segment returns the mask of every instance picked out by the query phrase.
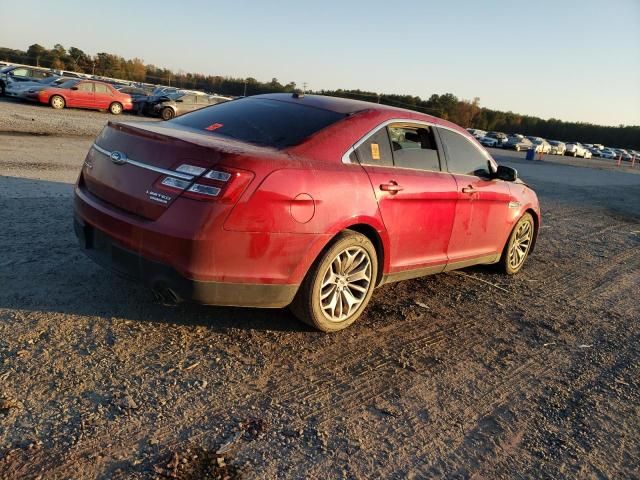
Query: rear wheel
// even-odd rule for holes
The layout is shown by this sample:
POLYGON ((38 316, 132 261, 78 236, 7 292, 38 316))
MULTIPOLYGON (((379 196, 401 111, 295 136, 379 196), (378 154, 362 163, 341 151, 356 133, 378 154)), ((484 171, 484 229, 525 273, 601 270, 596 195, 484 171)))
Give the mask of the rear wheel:
POLYGON ((116 102, 113 102, 109 107, 109 111, 111 114, 118 115, 123 112, 123 107, 120 103, 116 102))
POLYGON ((175 114, 172 108, 168 107, 166 107, 162 109, 161 114, 161 118, 164 120, 170 120, 170 119, 174 118, 175 114))
POLYGON ((339 234, 333 242, 316 260, 303 281, 291 306, 293 313, 302 321, 324 332, 332 332, 344 329, 353 323, 361 315, 369 301, 375 286, 378 268, 376 251, 370 240, 362 234, 348 230, 339 234))
POLYGON ((530 251, 534 236, 534 221, 531 214, 525 213, 516 224, 512 231, 508 241, 504 249, 499 265, 501 270, 510 275, 516 274, 520 271, 526 260, 530 251))
POLYGON ((50 102, 51 107, 55 109, 61 109, 65 107, 65 102, 64 98, 58 95, 55 95, 51 97, 50 102))

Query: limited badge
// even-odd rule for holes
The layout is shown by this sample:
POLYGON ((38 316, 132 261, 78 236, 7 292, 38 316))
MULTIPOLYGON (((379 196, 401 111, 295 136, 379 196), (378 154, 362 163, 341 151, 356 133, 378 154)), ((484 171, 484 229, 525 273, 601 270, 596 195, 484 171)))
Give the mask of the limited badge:
POLYGON ((372 143, 371 146, 371 155, 373 160, 380 160, 380 156, 379 145, 376 143, 372 143))

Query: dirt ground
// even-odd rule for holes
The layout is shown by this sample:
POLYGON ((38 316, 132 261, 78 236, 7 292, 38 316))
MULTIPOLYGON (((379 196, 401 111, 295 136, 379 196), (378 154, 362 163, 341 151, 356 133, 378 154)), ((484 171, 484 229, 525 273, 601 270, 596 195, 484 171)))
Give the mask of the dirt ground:
POLYGON ((572 167, 563 159, 526 163, 519 154, 491 151, 500 162, 517 167, 522 177, 538 191, 543 209, 543 226, 537 247, 521 274, 510 278, 483 267, 388 285, 377 290, 363 318, 343 332, 330 335, 308 330, 287 311, 160 305, 149 291, 101 269, 79 252, 72 229, 72 186, 93 137, 111 116, 98 112, 61 111, 0 100, 0 258, 0 479, 325 478, 637 478, 640 470, 640 303, 640 177, 605 166, 600 169, 572 167))

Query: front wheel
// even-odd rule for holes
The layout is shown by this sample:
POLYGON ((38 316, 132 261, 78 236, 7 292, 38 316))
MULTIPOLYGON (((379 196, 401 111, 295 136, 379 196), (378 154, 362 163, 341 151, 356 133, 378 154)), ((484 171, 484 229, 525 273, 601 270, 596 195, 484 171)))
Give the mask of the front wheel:
POLYGON ((334 332, 346 328, 359 318, 369 301, 376 283, 378 265, 375 247, 367 237, 357 232, 348 230, 340 233, 329 247, 324 250, 308 272, 290 308, 300 320, 324 332, 334 332))
POLYGON ((111 114, 118 115, 122 113, 123 109, 122 105, 121 104, 117 102, 113 102, 109 107, 109 111, 111 114))
POLYGON ((519 272, 523 266, 528 256, 533 242, 535 229, 533 217, 530 213, 525 213, 516 224, 512 231, 499 263, 500 269, 509 275, 513 275, 519 272))
POLYGON ((50 100, 50 104, 52 108, 57 109, 61 109, 65 107, 65 102, 64 98, 58 95, 54 95, 50 100))

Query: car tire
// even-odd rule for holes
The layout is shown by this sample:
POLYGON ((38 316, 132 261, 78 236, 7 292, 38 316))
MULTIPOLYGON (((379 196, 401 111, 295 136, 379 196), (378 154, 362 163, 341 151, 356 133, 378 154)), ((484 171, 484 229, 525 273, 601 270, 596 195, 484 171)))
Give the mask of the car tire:
POLYGON ((57 109, 61 109, 65 108, 66 104, 65 100, 62 96, 58 95, 55 95, 50 98, 49 103, 52 108, 57 109))
POLYGON ((160 115, 163 120, 170 120, 175 117, 175 113, 172 108, 168 107, 164 107, 166 108, 163 108, 160 115))
POLYGON ((530 213, 525 213, 518 221, 514 227, 505 246, 500 260, 498 265, 500 270, 509 275, 517 274, 522 268, 529 254, 534 239, 535 231, 535 226, 533 218, 530 213))
POLYGON ((375 247, 367 237, 355 231, 347 230, 340 233, 322 252, 307 273, 290 307, 295 316, 305 323, 324 332, 334 332, 346 328, 358 319, 366 307, 375 287, 378 270, 378 262, 375 247))
POLYGON ((118 115, 122 113, 123 109, 123 105, 118 102, 113 102, 109 107, 109 112, 114 115, 118 115))

